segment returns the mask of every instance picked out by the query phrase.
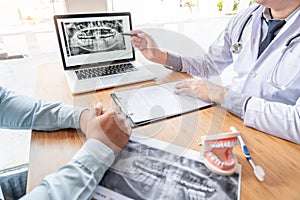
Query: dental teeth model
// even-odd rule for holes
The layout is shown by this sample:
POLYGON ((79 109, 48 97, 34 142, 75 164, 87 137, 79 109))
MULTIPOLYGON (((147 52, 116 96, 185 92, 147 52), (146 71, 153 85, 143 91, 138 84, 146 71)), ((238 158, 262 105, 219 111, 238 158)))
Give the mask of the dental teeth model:
POLYGON ((230 132, 226 133, 223 133, 211 135, 203 136, 201 138, 202 154, 204 159, 204 163, 208 169, 217 174, 227 176, 227 175, 231 175, 235 172, 237 165, 237 159, 233 152, 232 151, 234 146, 238 145, 238 141, 237 137, 239 134, 239 132, 230 132))

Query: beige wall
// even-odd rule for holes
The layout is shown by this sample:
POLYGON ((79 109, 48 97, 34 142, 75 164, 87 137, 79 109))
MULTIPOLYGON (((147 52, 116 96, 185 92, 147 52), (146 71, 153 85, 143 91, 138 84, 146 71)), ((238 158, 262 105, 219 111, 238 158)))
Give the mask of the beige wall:
POLYGON ((65 0, 65 4, 67 13, 85 13, 96 12, 100 12, 107 11, 107 0, 65 0))

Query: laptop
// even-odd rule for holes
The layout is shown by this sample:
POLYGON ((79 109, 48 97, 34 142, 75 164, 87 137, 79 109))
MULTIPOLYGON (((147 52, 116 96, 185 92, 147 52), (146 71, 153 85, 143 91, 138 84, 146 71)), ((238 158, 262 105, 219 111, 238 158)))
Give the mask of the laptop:
POLYGON ((138 63, 135 58, 135 51, 130 42, 130 36, 123 34, 132 31, 131 13, 127 12, 119 12, 117 13, 103 13, 81 14, 59 15, 54 15, 54 21, 60 49, 64 71, 70 90, 74 94, 78 94, 108 88, 145 81, 152 80, 156 78, 154 74, 138 63))

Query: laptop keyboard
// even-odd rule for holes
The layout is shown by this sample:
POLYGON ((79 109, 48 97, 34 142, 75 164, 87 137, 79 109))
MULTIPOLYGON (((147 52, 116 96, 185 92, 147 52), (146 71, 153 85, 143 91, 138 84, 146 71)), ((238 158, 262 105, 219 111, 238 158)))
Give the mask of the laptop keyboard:
POLYGON ((100 77, 116 74, 119 74, 134 71, 135 71, 139 70, 130 63, 125 63, 127 64, 122 64, 112 65, 104 67, 98 67, 85 69, 75 70, 77 77, 80 80, 91 78, 100 77))

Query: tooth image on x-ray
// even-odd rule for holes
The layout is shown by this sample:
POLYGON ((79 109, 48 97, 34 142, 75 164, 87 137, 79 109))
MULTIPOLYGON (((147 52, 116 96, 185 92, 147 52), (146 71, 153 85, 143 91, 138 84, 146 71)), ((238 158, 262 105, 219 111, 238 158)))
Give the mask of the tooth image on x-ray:
POLYGON ((131 198, 134 199, 177 199, 182 200, 197 199, 210 199, 215 200, 238 199, 238 184, 239 174, 234 174, 231 176, 221 176, 212 172, 201 162, 183 157, 158 149, 153 148, 130 140, 128 144, 121 152, 112 166, 105 174, 99 185, 131 198))
POLYGON ((121 33, 123 33, 123 25, 122 20, 102 20, 104 21, 73 22, 61 23, 64 28, 67 56, 75 56, 85 54, 95 53, 100 52, 108 52, 118 50, 122 50, 126 49, 124 38, 121 33))

